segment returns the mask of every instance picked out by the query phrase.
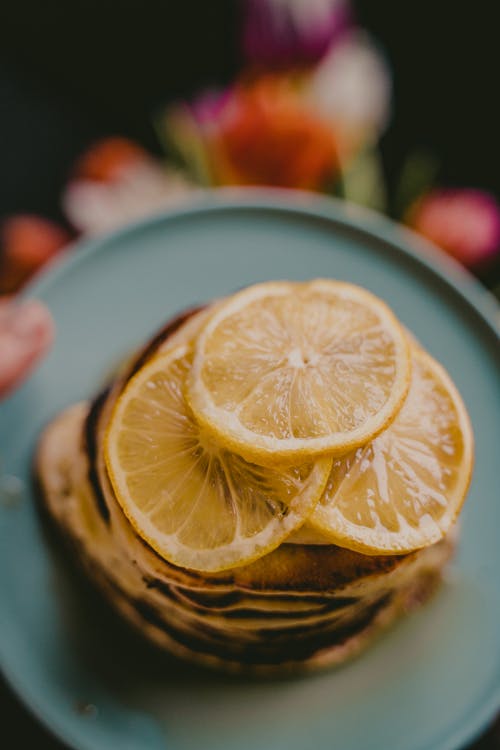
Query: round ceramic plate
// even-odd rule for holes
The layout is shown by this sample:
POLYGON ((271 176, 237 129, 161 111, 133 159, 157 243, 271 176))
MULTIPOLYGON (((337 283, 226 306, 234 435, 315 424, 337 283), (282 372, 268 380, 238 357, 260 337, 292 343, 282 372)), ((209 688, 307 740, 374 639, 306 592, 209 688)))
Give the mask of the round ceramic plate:
POLYGON ((27 384, 0 408, 0 453, 4 478, 0 547, 1 644, 4 673, 20 697, 52 731, 77 750, 269 750, 337 747, 346 750, 452 750, 471 740, 500 707, 500 507, 498 491, 500 428, 499 345, 494 329, 496 309, 476 282, 403 230, 377 216, 322 199, 271 192, 221 192, 188 209, 155 218, 105 238, 88 242, 32 285, 27 294, 45 300, 56 320, 57 340, 50 355, 27 384), (473 482, 462 518, 462 538, 457 559, 442 590, 425 608, 396 625, 359 658, 330 672, 284 681, 240 681, 203 672, 158 654, 117 619, 74 574, 46 537, 36 511, 30 476, 31 455, 40 429, 64 406, 94 393, 115 363, 178 310, 268 278, 304 279, 331 276, 363 285, 387 301, 401 319, 450 372, 466 401, 475 429, 477 457, 473 482))

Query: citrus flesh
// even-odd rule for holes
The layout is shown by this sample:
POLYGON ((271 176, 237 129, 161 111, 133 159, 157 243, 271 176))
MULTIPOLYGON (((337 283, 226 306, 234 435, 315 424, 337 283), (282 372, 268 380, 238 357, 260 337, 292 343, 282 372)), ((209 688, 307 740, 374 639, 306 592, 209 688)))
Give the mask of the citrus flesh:
POLYGON ((334 461, 325 492, 297 539, 313 540, 316 532, 318 543, 326 541, 367 554, 401 554, 435 543, 444 536, 453 524, 460 510, 468 488, 473 465, 473 437, 468 415, 459 393, 445 370, 424 350, 413 346, 412 382, 406 401, 391 426, 371 442, 334 461))
POLYGON ((230 449, 262 464, 283 464, 323 454, 338 455, 367 442, 391 423, 404 400, 409 385, 411 368, 408 344, 403 329, 387 306, 372 294, 354 285, 330 280, 318 280, 310 282, 271 282, 255 285, 223 301, 201 331, 196 343, 192 370, 188 379, 188 399, 198 421, 230 449))
POLYGON ((245 564, 273 550, 310 515, 325 486, 333 462, 329 458, 310 459, 298 465, 280 471, 251 464, 240 456, 225 449, 195 420, 184 395, 185 382, 192 364, 192 346, 183 345, 159 354, 147 363, 129 382, 118 400, 111 417, 105 441, 106 465, 117 500, 137 532, 165 559, 179 566, 204 571, 218 571, 245 564))

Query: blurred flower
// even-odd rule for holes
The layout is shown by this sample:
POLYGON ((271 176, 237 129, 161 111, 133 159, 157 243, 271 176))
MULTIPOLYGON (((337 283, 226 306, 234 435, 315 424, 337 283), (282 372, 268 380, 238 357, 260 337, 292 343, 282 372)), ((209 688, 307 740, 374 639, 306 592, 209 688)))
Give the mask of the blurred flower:
POLYGON ((339 171, 334 134, 330 124, 324 122, 304 105, 299 92, 292 79, 275 76, 265 76, 249 83, 236 85, 226 96, 213 119, 200 124, 200 131, 207 144, 206 148, 215 182, 221 184, 262 185, 319 190, 328 186, 339 171))
POLYGON ((8 299, 0 299, 0 399, 5 396, 22 381, 49 347, 53 338, 53 323, 49 311, 40 303, 34 300, 22 303, 14 302, 8 299))
POLYGON ((99 141, 91 146, 76 163, 74 173, 76 178, 107 182, 120 178, 123 171, 144 162, 150 161, 151 157, 140 145, 131 140, 121 137, 110 137, 99 141))
POLYGON ((340 38, 351 22, 351 11, 347 0, 245 0, 242 45, 246 59, 252 63, 273 68, 304 63, 309 64, 318 61, 335 41, 340 38))
POLYGON ((88 179, 82 179, 71 182, 66 188, 62 198, 64 211, 69 220, 76 229, 87 234, 97 234, 115 229, 169 207, 177 205, 186 199, 191 193, 194 187, 180 172, 164 169, 151 159, 133 163, 120 169, 120 175, 107 182, 88 179))
POLYGON ((342 38, 331 50, 312 73, 310 82, 307 88, 307 95, 310 105, 319 113, 334 124, 342 154, 350 155, 365 143, 375 141, 387 125, 390 113, 391 87, 391 74, 386 59, 366 32, 358 30, 354 30, 342 38))
MULTIPOLYGON (((181 103, 169 108, 158 124, 158 132, 168 149, 176 153, 194 180, 201 184, 267 185, 329 192, 344 182, 344 196, 380 207, 384 206, 385 185, 379 159, 375 151, 378 138, 388 121, 390 105, 391 76, 385 59, 367 33, 343 26, 343 32, 316 68, 246 75, 222 91, 212 90, 203 93, 190 103, 181 103)), ((247 4, 248 12, 262 18, 262 14, 277 14, 281 30, 292 18, 304 19, 317 13, 349 8, 347 3, 311 3, 264 0, 247 4)))
POLYGON ((449 189, 445 190, 434 190, 418 200, 409 211, 406 220, 409 225, 465 265, 473 267, 489 258, 500 249, 500 206, 492 195, 479 190, 469 189, 449 189))
POLYGON ((387 207, 387 196, 383 166, 379 149, 371 146, 360 150, 353 158, 342 164, 341 175, 338 192, 342 198, 350 202, 365 206, 381 212, 385 211, 387 207))
POLYGON ((416 203, 417 199, 430 191, 435 183, 440 167, 438 157, 427 148, 420 146, 409 152, 404 159, 398 178, 395 183, 392 201, 394 216, 403 219, 409 207, 416 203))
POLYGON ((200 128, 206 133, 210 132, 224 114, 225 109, 230 102, 233 95, 233 87, 228 87, 224 89, 209 89, 204 91, 200 94, 190 103, 189 108, 192 116, 200 128))
POLYGON ((220 117, 231 98, 233 89, 228 88, 221 91, 217 90, 208 90, 203 92, 190 102, 180 102, 170 106, 162 116, 156 122, 156 129, 160 138, 164 143, 165 149, 179 161, 192 179, 201 186, 210 186, 215 182, 208 151, 208 141, 212 133, 218 131, 220 117))
POLYGON ((0 234, 0 292, 11 292, 16 290, 23 284, 44 264, 59 254, 72 238, 66 230, 48 219, 33 215, 17 215, 6 219, 3 223, 0 234))

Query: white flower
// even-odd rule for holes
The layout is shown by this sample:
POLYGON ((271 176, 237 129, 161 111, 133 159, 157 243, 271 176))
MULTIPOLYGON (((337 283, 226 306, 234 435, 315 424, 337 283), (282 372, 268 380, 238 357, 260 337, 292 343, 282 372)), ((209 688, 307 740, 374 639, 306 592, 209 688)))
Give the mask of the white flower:
POLYGON ((354 30, 342 38, 326 55, 312 74, 306 95, 319 112, 333 122, 340 131, 341 137, 349 142, 361 138, 376 139, 386 127, 390 113, 391 85, 391 75, 387 61, 370 36, 364 31, 354 30))
POLYGON ((116 229, 136 220, 158 212, 165 208, 178 205, 190 197, 195 187, 180 173, 172 170, 168 171, 149 161, 141 161, 122 170, 119 178, 108 182, 103 182, 81 179, 69 184, 63 196, 63 207, 68 218, 75 228, 86 234, 98 234, 116 229))

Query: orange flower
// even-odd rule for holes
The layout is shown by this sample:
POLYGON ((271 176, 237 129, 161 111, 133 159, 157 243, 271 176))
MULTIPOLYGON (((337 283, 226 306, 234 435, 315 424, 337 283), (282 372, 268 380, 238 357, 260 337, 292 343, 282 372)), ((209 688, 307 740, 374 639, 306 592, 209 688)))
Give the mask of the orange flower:
POLYGON ((43 265, 59 254, 70 241, 70 235, 66 230, 53 222, 40 216, 30 215, 16 215, 5 220, 0 233, 0 293, 16 291, 43 265))
POLYGON ((120 177, 122 172, 131 166, 150 160, 149 154, 138 144, 124 137, 109 137, 97 142, 91 146, 77 162, 75 168, 75 177, 102 182, 112 181, 120 177))
POLYGON ((207 137, 212 165, 217 181, 223 184, 266 185, 314 190, 320 190, 333 180, 338 170, 338 162, 334 136, 331 127, 306 108, 289 83, 274 77, 264 77, 250 84, 237 86, 227 98, 225 105, 207 132, 207 137))

